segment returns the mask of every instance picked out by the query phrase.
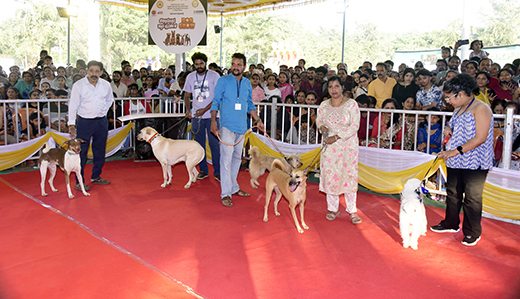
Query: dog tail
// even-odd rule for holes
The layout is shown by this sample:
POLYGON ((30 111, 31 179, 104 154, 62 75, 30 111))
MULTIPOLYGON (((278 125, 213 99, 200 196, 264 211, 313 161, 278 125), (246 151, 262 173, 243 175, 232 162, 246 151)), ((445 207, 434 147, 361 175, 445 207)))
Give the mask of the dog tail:
POLYGON ((258 147, 254 146, 250 149, 250 151, 249 152, 252 158, 258 158, 260 156, 260 152, 258 147))
POLYGON ((42 150, 43 153, 48 153, 50 150, 50 145, 47 141, 44 145, 44 148, 42 150))
POLYGON ((282 171, 286 172, 286 169, 284 165, 281 160, 275 159, 272 164, 271 167, 271 171, 272 171, 277 168, 278 169, 282 170, 282 171))

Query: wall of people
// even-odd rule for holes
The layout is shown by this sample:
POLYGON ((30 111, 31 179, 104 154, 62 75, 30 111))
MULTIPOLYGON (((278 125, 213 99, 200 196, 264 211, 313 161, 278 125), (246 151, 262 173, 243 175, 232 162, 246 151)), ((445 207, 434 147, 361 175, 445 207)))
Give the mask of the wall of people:
MULTIPOLYGON (((418 112, 453 111, 453 107, 445 98, 443 86, 459 73, 469 74, 476 80, 478 87, 473 92, 475 98, 489 105, 495 115, 503 115, 508 107, 513 107, 516 116, 520 109, 520 58, 502 66, 494 62, 482 46, 482 41, 474 40, 470 46, 472 51, 467 59, 457 56, 458 42, 452 47, 442 47, 442 54, 437 61, 435 70, 427 70, 419 60, 412 67, 402 64, 395 68, 392 60, 376 63, 366 61, 352 72, 345 63, 338 63, 335 68, 327 63, 317 67, 307 65, 303 58, 294 66, 281 65, 278 70, 267 69, 261 64, 250 64, 243 75, 250 79, 253 90, 253 103, 272 102, 273 97, 280 103, 298 105, 294 107, 278 108, 276 114, 277 130, 270 129, 271 110, 267 109, 260 111, 260 117, 266 121, 268 131, 281 140, 297 144, 315 144, 320 142, 320 133, 316 125, 317 105, 331 97, 328 93, 328 80, 335 75, 340 77, 344 95, 357 101, 360 108, 406 110, 415 111, 404 116, 399 113, 368 113, 362 111, 358 136, 362 146, 399 149, 436 153, 441 150, 443 125, 447 121, 438 115, 422 115, 418 112)), ((4 144, 14 143, 40 136, 50 130, 67 132, 67 99, 73 84, 86 75, 86 62, 79 59, 74 67, 55 66, 48 51, 41 50, 39 64, 22 72, 18 66, 11 66, 8 73, 0 71, 0 94, 3 99, 11 100, 22 99, 44 100, 39 102, 30 102, 25 106, 13 107, 3 103, 0 115, 0 141, 4 144), (22 116, 22 125, 16 123, 15 111, 22 108, 29 108, 28 117, 22 116)), ((110 82, 115 98, 126 98, 109 110, 109 119, 112 126, 117 127, 121 125, 116 116, 140 113, 165 112, 165 106, 159 97, 170 97, 174 102, 183 100, 186 77, 195 67, 186 62, 186 70, 175 77, 175 65, 153 71, 145 67, 134 70, 128 61, 121 61, 121 69, 109 74, 105 69, 100 77, 110 82)), ((520 125, 517 120, 514 125, 511 169, 520 170, 520 125)), ((494 123, 498 136, 505 126, 504 118, 495 118, 494 123)), ((214 62, 207 67, 222 76, 227 74, 227 69, 222 69, 214 62)), ((495 162, 497 167, 500 162, 499 157, 495 162)))

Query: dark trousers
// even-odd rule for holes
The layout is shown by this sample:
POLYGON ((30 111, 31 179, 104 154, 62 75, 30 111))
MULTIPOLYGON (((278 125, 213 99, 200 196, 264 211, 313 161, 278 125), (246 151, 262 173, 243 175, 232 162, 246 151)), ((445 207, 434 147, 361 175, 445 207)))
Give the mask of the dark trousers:
POLYGON ((441 223, 442 227, 458 229, 460 222, 460 211, 462 206, 464 213, 463 224, 462 229, 465 236, 472 236, 476 238, 480 236, 482 231, 481 225, 482 207, 482 196, 484 184, 487 176, 488 170, 476 169, 478 170, 463 169, 447 168, 447 176, 446 189, 447 193, 446 208, 446 214, 445 218, 441 223))
MULTIPOLYGON (((207 135, 212 157, 212 161, 214 169, 214 176, 220 174, 220 153, 219 142, 216 136, 210 131, 211 127, 211 118, 204 119, 198 118, 192 118, 192 131, 194 135, 194 138, 204 149, 206 152, 206 137, 207 135)), ((207 173, 209 172, 207 162, 205 157, 199 164, 200 171, 207 173)), ((219 119, 217 117, 217 124, 220 128, 219 119)))
MULTIPOLYGON (((94 119, 87 119, 78 116, 76 123, 76 137, 84 140, 86 142, 81 144, 81 150, 80 154, 81 162, 81 173, 83 178, 85 178, 84 173, 84 169, 86 164, 89 147, 92 139, 93 165, 91 179, 95 179, 100 177, 105 160, 106 145, 108 132, 108 121, 106 117, 94 119)), ((78 179, 76 178, 77 183, 79 183, 78 179)))

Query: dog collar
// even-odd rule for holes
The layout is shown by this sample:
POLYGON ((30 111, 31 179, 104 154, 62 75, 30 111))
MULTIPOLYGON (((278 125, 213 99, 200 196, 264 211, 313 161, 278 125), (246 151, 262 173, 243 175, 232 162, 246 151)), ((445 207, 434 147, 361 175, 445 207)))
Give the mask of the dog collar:
POLYGON ((70 155, 79 155, 77 153, 69 151, 66 152, 70 155))
POLYGON ((148 143, 150 143, 160 134, 156 133, 148 140, 148 143))

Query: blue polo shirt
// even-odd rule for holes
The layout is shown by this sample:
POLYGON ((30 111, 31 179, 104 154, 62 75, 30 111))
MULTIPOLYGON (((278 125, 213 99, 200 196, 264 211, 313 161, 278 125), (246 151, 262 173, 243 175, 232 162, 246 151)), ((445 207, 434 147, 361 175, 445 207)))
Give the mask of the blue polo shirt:
POLYGON ((248 128, 247 123, 248 119, 247 114, 256 109, 252 101, 252 87, 250 81, 243 76, 240 82, 231 74, 219 78, 215 87, 214 96, 211 111, 220 111, 220 123, 221 127, 225 127, 231 131, 240 134, 245 134, 248 128), (235 109, 238 102, 240 105, 240 110, 235 109))

